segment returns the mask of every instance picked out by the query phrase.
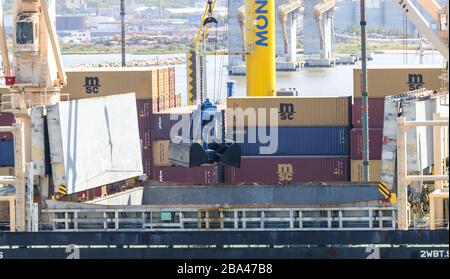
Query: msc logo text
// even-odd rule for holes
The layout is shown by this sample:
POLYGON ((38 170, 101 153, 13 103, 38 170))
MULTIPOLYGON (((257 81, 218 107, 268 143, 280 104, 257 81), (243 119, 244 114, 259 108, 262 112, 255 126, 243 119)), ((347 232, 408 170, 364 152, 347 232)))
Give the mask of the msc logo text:
POLYGON ((295 112, 296 114, 294 104, 290 103, 281 103, 280 105, 279 112, 279 116, 281 120, 293 120, 294 118, 295 112))
POLYGON ((294 172, 292 164, 278 164, 278 168, 277 172, 279 181, 282 182, 290 182, 293 180, 293 176, 294 172))
POLYGON ((85 92, 88 94, 98 94, 101 86, 98 77, 85 77, 85 85, 84 83, 85 92))
POLYGON ((409 90, 416 90, 422 88, 425 83, 423 80, 423 75, 421 74, 409 74, 408 77, 408 81, 407 83, 409 87, 409 90))

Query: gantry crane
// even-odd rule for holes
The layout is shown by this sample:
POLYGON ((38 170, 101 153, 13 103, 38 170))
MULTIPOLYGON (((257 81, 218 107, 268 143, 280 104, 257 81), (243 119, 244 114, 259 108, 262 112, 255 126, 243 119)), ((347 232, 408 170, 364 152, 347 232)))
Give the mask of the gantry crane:
POLYGON ((33 185, 37 183, 42 203, 49 197, 49 171, 45 169, 44 154, 44 143, 35 141, 31 136, 30 109, 37 107, 59 103, 61 96, 61 87, 66 84, 66 77, 63 66, 55 26, 55 0, 19 0, 13 2, 13 44, 12 48, 13 58, 12 68, 10 65, 5 33, 3 24, 0 25, 0 41, 6 85, 9 86, 9 94, 2 95, 2 102, 1 111, 13 113, 17 122, 14 127, 0 127, 0 131, 13 131, 15 144, 15 176, 6 181, 15 186, 15 227, 11 230, 25 231, 30 219, 31 212, 26 206, 33 207, 33 185))
POLYGON ((448 5, 442 9, 434 0, 419 0, 418 3, 424 8, 427 13, 431 15, 437 27, 437 31, 433 29, 432 26, 420 12, 416 6, 409 0, 394 0, 394 1, 411 22, 412 22, 427 39, 439 52, 445 59, 447 61, 449 61, 449 52, 448 29, 448 18, 449 14, 448 9, 448 5))

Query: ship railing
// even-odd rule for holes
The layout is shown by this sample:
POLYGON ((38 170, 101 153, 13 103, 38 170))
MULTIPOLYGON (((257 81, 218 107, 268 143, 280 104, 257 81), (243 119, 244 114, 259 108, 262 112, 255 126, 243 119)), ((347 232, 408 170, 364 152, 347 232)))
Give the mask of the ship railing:
POLYGON ((136 207, 65 209, 48 209, 43 211, 49 216, 49 224, 42 224, 41 229, 55 231, 181 231, 197 231, 218 230, 222 231, 245 230, 306 230, 392 230, 396 229, 396 209, 392 207, 352 207, 330 208, 228 208, 163 207, 141 206, 136 207))

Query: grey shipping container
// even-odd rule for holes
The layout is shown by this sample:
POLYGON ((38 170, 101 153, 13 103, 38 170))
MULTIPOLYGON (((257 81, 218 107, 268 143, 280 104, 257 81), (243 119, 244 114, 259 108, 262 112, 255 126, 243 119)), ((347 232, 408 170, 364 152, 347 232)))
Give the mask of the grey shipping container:
POLYGON ((315 182, 329 182, 350 181, 349 160, 349 156, 333 157, 292 157, 260 156, 258 157, 243 157, 241 161, 241 168, 235 168, 227 166, 225 169, 225 182, 233 184, 285 184, 315 182))
MULTIPOLYGON (((270 136, 271 140, 270 143, 264 144, 258 134, 261 132, 254 128, 235 128, 232 133, 227 133, 227 138, 235 140, 240 144, 243 156, 259 156, 264 155, 287 156, 334 156, 349 155, 349 127, 280 127, 270 136), (261 148, 272 145, 273 149, 268 152, 276 151, 273 153, 268 153, 261 148), (256 136, 256 142, 252 143, 250 139, 251 132, 256 136), (243 138, 236 137, 237 134, 243 134, 243 138)), ((269 128, 263 128, 266 135, 270 134, 269 128)))

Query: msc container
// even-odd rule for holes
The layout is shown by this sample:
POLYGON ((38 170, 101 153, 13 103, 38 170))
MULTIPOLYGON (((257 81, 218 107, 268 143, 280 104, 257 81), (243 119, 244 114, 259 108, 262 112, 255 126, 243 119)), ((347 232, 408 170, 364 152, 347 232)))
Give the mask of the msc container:
POLYGON ((156 140, 158 141, 153 141, 153 162, 155 166, 170 166, 172 165, 169 161, 168 157, 168 153, 170 140, 156 140))
POLYGON ((186 185, 212 185, 222 183, 224 179, 223 174, 223 166, 219 165, 213 165, 209 166, 202 166, 198 167, 190 168, 175 166, 153 166, 152 179, 161 183, 167 183, 169 184, 174 183, 186 185))
MULTIPOLYGON (((15 119, 13 114, 7 113, 0 113, 0 126, 12 126, 13 123, 15 123, 15 119)), ((0 132, 0 140, 13 140, 13 134, 9 132, 8 133, 2 132, 0 132)))
MULTIPOLYGON (((264 121, 264 115, 258 116, 258 110, 264 109, 265 117, 265 126, 271 124, 272 126, 278 124, 280 126, 348 126, 350 122, 351 104, 351 97, 232 97, 227 99, 227 118, 227 123, 233 123, 232 119, 233 115, 232 111, 228 109, 235 109, 240 108, 248 113, 256 112, 256 120, 260 116, 264 121), (275 110, 272 115, 270 109, 275 110)), ((255 126, 246 119, 245 123, 236 123, 235 127, 250 126, 255 126)), ((257 125, 261 126, 261 122, 257 125)))
MULTIPOLYGON (((351 160, 351 181, 354 182, 359 182, 363 181, 363 161, 361 160, 351 160)), ((381 160, 370 160, 369 167, 370 167, 369 172, 369 181, 381 181, 381 160)))
MULTIPOLYGON (((274 134, 269 137, 274 139, 269 143, 263 143, 259 136, 258 128, 242 128, 234 130, 234 135, 227 135, 227 139, 232 139, 240 144, 241 150, 243 156, 258 156, 265 155, 288 156, 331 156, 349 155, 349 127, 278 127, 274 134), (272 146, 275 153, 268 154, 260 148, 272 146), (250 136, 252 132, 256 137, 256 142, 252 143, 250 136), (244 134, 241 138, 237 134, 244 134), (276 139, 278 143, 276 147, 276 139)), ((270 135, 270 128, 261 128, 266 135, 270 135)))
MULTIPOLYGON (((368 107, 369 123, 369 128, 383 128, 384 118, 384 98, 372 98, 368 100, 369 109, 368 107)), ((352 123, 354 128, 362 128, 362 98, 355 98, 353 106, 352 115, 352 123)))
POLYGON ((226 167, 225 178, 225 183, 238 184, 285 184, 315 182, 326 182, 349 181, 349 167, 348 169, 349 160, 348 156, 342 157, 271 157, 243 157, 241 161, 241 168, 226 167))
POLYGON ((136 99, 150 99, 159 93, 155 92, 158 88, 155 84, 155 76, 157 76, 158 67, 147 67, 145 68, 93 68, 73 69, 66 71, 67 77, 67 85, 62 88, 62 94, 68 94, 71 100, 127 93, 136 93, 136 99))
MULTIPOLYGON (((383 129, 369 129, 369 160, 381 160, 383 140, 383 129)), ((351 138, 350 142, 351 148, 350 154, 352 160, 363 160, 363 134, 362 129, 351 129, 351 138)))
POLYGON ((11 140, 0 140, 0 167, 14 167, 14 142, 11 140))
MULTIPOLYGON (((368 94, 369 98, 383 98, 387 96, 418 89, 423 88, 430 90, 439 90, 442 86, 442 80, 438 79, 442 72, 442 66, 432 65, 417 66, 405 65, 396 65, 394 66, 369 66, 367 76, 368 94)), ((361 67, 356 67, 353 72, 353 94, 355 98, 362 98, 360 87, 360 75, 361 67)))

